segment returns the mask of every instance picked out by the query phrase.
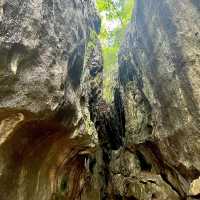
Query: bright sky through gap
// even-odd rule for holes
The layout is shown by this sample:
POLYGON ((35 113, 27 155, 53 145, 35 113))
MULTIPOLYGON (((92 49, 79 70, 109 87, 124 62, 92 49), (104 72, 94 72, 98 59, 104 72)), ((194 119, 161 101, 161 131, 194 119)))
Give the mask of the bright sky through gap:
POLYGON ((96 0, 97 6, 98 11, 101 18, 101 31, 99 35, 99 38, 101 42, 103 54, 104 66, 104 97, 106 101, 111 102, 113 97, 112 93, 112 89, 114 86, 115 79, 115 75, 118 69, 118 55, 120 47, 124 37, 126 28, 131 18, 132 14, 132 10, 134 6, 134 0, 96 0))

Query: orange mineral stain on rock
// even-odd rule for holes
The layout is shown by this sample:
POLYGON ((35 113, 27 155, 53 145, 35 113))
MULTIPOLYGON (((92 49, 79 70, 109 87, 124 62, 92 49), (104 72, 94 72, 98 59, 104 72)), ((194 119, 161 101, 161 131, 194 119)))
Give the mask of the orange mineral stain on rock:
POLYGON ((90 150, 89 144, 87 144, 88 139, 80 138, 70 139, 70 131, 58 123, 51 120, 41 120, 34 118, 32 120, 21 113, 15 113, 17 114, 11 114, 1 121, 1 133, 7 136, 1 139, 0 154, 0 158, 2 165, 0 171, 1 176, 0 181, 0 197, 3 199, 13 199, 14 196, 18 196, 18 199, 30 199, 37 200, 56 199, 57 197, 65 199, 78 199, 84 189, 85 184, 88 180, 88 173, 85 167, 85 157, 95 151, 95 149, 90 150))

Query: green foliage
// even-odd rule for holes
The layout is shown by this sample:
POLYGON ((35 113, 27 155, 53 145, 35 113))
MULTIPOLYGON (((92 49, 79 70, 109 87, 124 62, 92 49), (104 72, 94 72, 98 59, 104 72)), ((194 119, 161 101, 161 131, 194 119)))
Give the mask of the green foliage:
POLYGON ((90 31, 90 35, 88 40, 87 43, 86 48, 86 52, 84 60, 84 66, 86 65, 91 55, 93 49, 95 48, 98 37, 96 32, 95 31, 91 29, 90 31))
POLYGON ((97 0, 97 7, 100 13, 100 15, 102 19, 102 26, 100 36, 100 38, 102 45, 104 60, 104 96, 105 100, 110 101, 108 102, 112 101, 112 88, 114 84, 114 80, 113 80, 115 72, 117 71, 117 61, 119 49, 124 36, 125 31, 128 24, 131 18, 132 14, 132 10, 134 6, 134 0, 97 0))

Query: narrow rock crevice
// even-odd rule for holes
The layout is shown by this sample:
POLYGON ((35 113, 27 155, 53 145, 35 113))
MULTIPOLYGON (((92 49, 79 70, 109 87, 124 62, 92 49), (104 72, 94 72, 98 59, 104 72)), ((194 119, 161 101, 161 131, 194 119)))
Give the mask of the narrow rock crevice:
POLYGON ((101 22, 92 0, 82 1, 78 0, 52 1, 13 1, 5 0, 0 3, 0 148, 0 200, 161 200, 186 200, 199 199, 200 189, 200 140, 199 135, 200 117, 199 68, 200 64, 199 31, 200 8, 197 0, 185 0, 181 1, 171 0, 136 0, 135 8, 120 48, 118 66, 118 76, 114 90, 113 102, 107 103, 103 98, 103 81, 104 65, 101 44, 98 38, 101 26, 101 22))

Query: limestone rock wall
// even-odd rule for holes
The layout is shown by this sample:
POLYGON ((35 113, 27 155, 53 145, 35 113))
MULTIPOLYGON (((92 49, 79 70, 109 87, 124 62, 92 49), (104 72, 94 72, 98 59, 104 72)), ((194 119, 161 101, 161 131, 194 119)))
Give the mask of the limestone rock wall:
POLYGON ((89 105, 89 99, 95 100, 101 97, 102 85, 102 64, 101 47, 96 35, 100 32, 100 20, 96 12, 94 1, 70 0, 0 0, 0 106, 0 200, 38 200, 85 199, 99 199, 100 193, 98 170, 95 157, 98 144, 98 138, 94 123, 90 120, 89 105), (93 89, 92 80, 98 87, 98 96, 89 92, 93 89))
POLYGON ((200 193, 199 181, 200 173, 200 90, 200 4, 198 0, 137 0, 134 12, 119 53, 119 79, 114 95, 114 103, 109 105, 102 99, 103 67, 103 61, 100 43, 97 36, 100 30, 100 20, 97 14, 93 0, 0 0, 0 182, 0 200, 145 200, 190 200, 199 199, 200 193))
POLYGON ((137 0, 132 20, 129 26, 119 54, 119 81, 123 102, 125 122, 125 135, 122 146, 119 150, 111 151, 110 171, 111 175, 110 179, 114 193, 114 198, 123 199, 135 199, 139 200, 160 199, 164 200, 189 199, 199 199, 200 190, 198 182, 200 174, 200 147, 199 143, 200 139, 200 89, 200 20, 200 2, 196 1, 184 0, 180 1, 174 0, 137 0))

